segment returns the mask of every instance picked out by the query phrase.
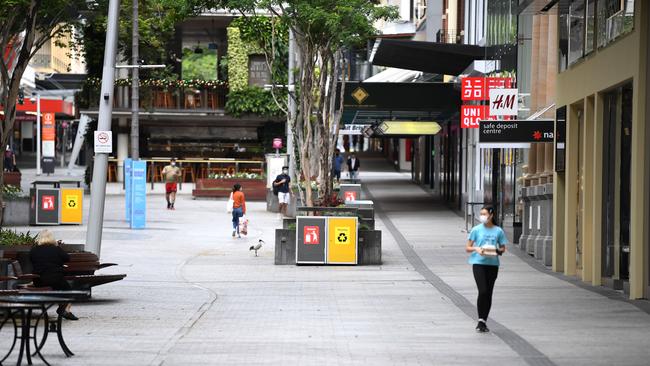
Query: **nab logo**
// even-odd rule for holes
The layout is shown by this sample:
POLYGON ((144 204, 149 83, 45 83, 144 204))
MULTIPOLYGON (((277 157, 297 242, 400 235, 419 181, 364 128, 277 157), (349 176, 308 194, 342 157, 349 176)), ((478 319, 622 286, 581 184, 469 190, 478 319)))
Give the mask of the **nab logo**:
POLYGON ((305 226, 304 229, 304 244, 307 245, 316 245, 320 244, 320 234, 319 229, 321 229, 317 226, 305 226))

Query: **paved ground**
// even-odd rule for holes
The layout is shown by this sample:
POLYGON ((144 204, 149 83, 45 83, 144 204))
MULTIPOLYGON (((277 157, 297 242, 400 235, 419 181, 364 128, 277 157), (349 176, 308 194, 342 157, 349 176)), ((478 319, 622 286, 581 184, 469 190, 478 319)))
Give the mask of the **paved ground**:
MULTIPOLYGON (((108 196, 102 260, 121 264, 103 271, 128 273, 127 280, 98 288, 91 303, 76 305, 75 312, 82 320, 65 324, 66 336, 76 356, 66 360, 52 342, 44 351, 53 364, 70 365, 318 365, 472 365, 490 363, 505 365, 648 365, 650 354, 650 316, 629 303, 589 291, 534 269, 515 255, 505 254, 496 290, 489 335, 475 333, 475 288, 463 248, 465 242, 464 221, 437 203, 423 189, 409 183, 407 176, 393 171, 377 161, 365 161, 375 172, 364 172, 361 178, 378 205, 378 227, 383 230, 384 265, 359 267, 302 267, 273 265, 273 229, 280 224, 275 214, 266 213, 264 203, 248 204, 252 230, 248 239, 231 239, 224 201, 195 201, 181 195, 175 212, 165 210, 162 195, 148 196, 148 229, 130 232, 124 220, 122 197, 108 196), (267 241, 258 258, 248 251, 248 246, 259 238, 267 241)), ((55 234, 69 242, 83 242, 85 235, 84 227, 56 227, 55 234)))

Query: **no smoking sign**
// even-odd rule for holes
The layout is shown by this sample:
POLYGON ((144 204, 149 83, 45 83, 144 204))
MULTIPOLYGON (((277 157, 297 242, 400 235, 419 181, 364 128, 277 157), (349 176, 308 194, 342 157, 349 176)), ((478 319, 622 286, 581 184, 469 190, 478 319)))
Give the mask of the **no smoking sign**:
POLYGON ((95 153, 103 153, 112 154, 112 131, 94 131, 94 147, 95 153))

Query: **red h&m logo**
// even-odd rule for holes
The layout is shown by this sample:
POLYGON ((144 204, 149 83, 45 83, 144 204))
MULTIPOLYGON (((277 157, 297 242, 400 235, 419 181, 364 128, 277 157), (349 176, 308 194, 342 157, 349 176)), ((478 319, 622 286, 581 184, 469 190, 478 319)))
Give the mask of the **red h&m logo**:
POLYGON ((55 207, 54 206, 54 202, 55 196, 44 196, 46 195, 42 196, 42 210, 45 211, 54 211, 55 207))
POLYGON ((320 244, 320 230, 319 226, 305 226, 304 229, 304 244, 307 245, 316 245, 320 244))
POLYGON ((348 191, 344 192, 344 197, 345 201, 356 201, 357 199, 357 192, 355 191, 348 191))

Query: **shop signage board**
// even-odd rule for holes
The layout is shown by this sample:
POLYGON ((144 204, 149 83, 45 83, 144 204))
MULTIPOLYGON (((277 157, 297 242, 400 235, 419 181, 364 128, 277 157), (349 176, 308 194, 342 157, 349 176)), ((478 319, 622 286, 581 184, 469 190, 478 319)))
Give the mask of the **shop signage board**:
POLYGON ((285 154, 266 154, 266 178, 267 180, 266 185, 268 189, 272 189, 272 184, 276 177, 282 173, 283 166, 288 166, 289 155, 285 154))
POLYGON ((131 216, 130 225, 131 229, 144 229, 146 224, 146 162, 139 160, 132 161, 131 178, 131 216))
POLYGON ((325 264, 326 260, 325 254, 327 238, 327 225, 328 217, 307 216, 300 216, 296 218, 296 264, 325 264))
POLYGON ((461 128, 479 128, 479 122, 489 120, 494 120, 495 118, 489 115, 489 107, 485 105, 463 105, 461 108, 461 128))
POLYGON ((83 194, 84 192, 82 188, 60 188, 61 202, 61 213, 60 224, 82 224, 83 204, 83 194))
POLYGON ((516 116, 518 113, 518 89, 489 89, 489 116, 516 116))
POLYGON ((513 84, 513 78, 495 77, 466 77, 461 79, 461 99, 464 101, 478 101, 489 100, 489 91, 493 89, 498 89, 511 88, 513 84))
POLYGON ((358 260, 357 230, 358 220, 356 217, 329 217, 328 222, 327 258, 327 264, 357 264, 358 260))
POLYGON ((530 143, 535 143, 554 142, 554 120, 509 120, 507 121, 487 121, 480 124, 479 140, 481 148, 517 148, 528 147, 530 143))
POLYGON ((94 149, 95 153, 103 153, 112 154, 112 131, 94 131, 94 149))
POLYGON ((565 148, 566 140, 566 107, 562 107, 557 109, 556 113, 555 134, 555 172, 564 172, 565 170, 566 146, 565 148))

